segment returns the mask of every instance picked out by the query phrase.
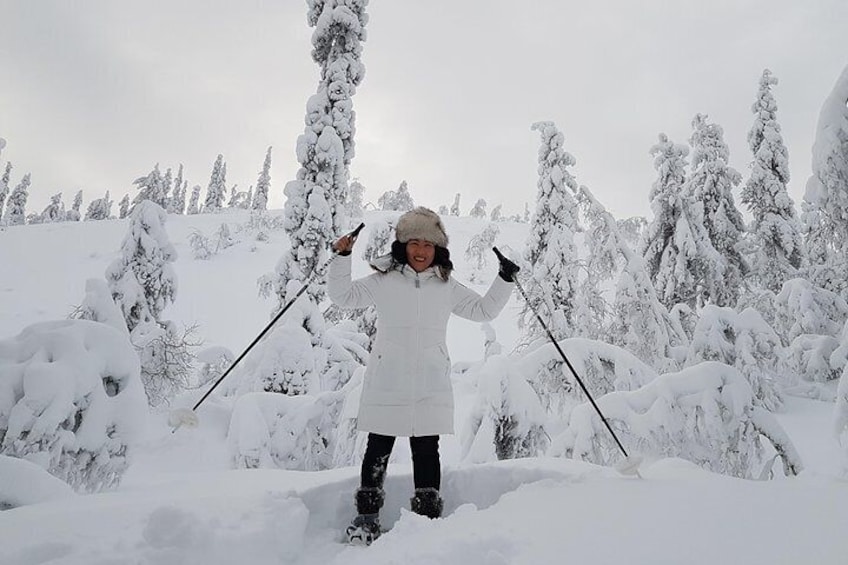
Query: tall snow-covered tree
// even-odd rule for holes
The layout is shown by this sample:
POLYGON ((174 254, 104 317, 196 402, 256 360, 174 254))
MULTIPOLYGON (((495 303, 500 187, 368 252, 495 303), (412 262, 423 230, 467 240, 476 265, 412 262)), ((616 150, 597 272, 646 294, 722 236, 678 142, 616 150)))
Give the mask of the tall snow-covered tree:
POLYGON ((812 174, 807 183, 802 205, 802 221, 805 233, 805 241, 809 263, 808 271, 810 280, 821 287, 841 294, 843 298, 848 299, 848 277, 844 276, 848 268, 848 104, 848 66, 842 72, 830 94, 825 101, 819 114, 812 158, 812 174))
POLYGON ((133 209, 128 232, 122 244, 120 255, 106 269, 106 279, 114 301, 122 313, 141 362, 141 376, 150 405, 157 405, 167 399, 169 395, 186 386, 192 358, 189 348, 194 345, 190 339, 192 327, 180 334, 175 324, 160 319, 163 309, 175 300, 177 289, 176 276, 172 265, 176 259, 176 253, 164 227, 167 217, 165 210, 151 201, 142 201, 133 209))
POLYGON ((7 162, 4 173, 0 179, 0 221, 4 217, 4 205, 9 194, 9 184, 12 167, 12 162, 7 162))
POLYGON ((84 219, 87 221, 92 220, 102 220, 109 219, 111 215, 111 209, 113 202, 110 196, 108 189, 103 197, 90 202, 84 219))
POLYGON ((83 196, 83 190, 78 190, 74 198, 73 204, 71 209, 66 212, 66 221, 78 221, 82 218, 80 212, 83 196))
POLYGON ((654 158, 654 167, 659 175, 653 184, 649 197, 654 217, 646 227, 639 245, 639 252, 643 256, 646 269, 661 302, 669 309, 680 303, 688 304, 692 308, 696 307, 697 283, 702 275, 697 240, 705 237, 696 238, 702 227, 691 223, 693 203, 684 192, 688 147, 673 143, 664 133, 660 133, 658 143, 651 147, 650 153, 654 158))
MULTIPOLYGON (((297 140, 297 157, 301 165, 296 178, 285 185, 284 227, 292 244, 277 266, 277 275, 272 285, 281 306, 290 280, 304 280, 326 259, 328 246, 344 229, 344 203, 348 189, 349 166, 354 155, 355 114, 351 100, 364 76, 365 69, 360 59, 368 17, 365 10, 367 2, 363 0, 308 0, 308 24, 314 28, 312 58, 320 68, 320 78, 316 93, 308 100, 305 131, 297 140)), ((324 284, 310 286, 310 291, 317 297, 323 296, 324 284)))
POLYGON ((189 203, 185 213, 188 215, 194 215, 200 213, 199 206, 199 201, 200 197, 201 189, 200 185, 195 185, 192 190, 189 203))
POLYGON ((184 171, 184 165, 180 163, 176 178, 174 179, 172 195, 168 198, 167 212, 175 214, 183 214, 185 209, 186 183, 183 179, 184 171))
POLYGON ((692 122, 693 132, 689 142, 692 147, 691 173, 684 190, 694 203, 697 222, 704 226, 710 243, 718 254, 717 261, 706 261, 705 282, 700 298, 703 302, 723 306, 735 306, 744 277, 750 269, 739 251, 739 245, 745 230, 743 218, 735 204, 732 191, 741 181, 741 175, 729 165, 729 150, 723 139, 723 130, 720 125, 707 122, 707 115, 697 114, 692 122))
POLYGON ((30 174, 27 173, 11 193, 6 204, 5 224, 11 226, 24 224, 26 217, 26 207, 28 196, 28 191, 30 184, 30 174))
POLYGON ((164 208, 167 206, 167 194, 164 183, 165 180, 159 169, 159 164, 157 163, 151 172, 144 176, 136 179, 133 183, 139 190, 134 199, 132 205, 133 208, 143 201, 148 200, 164 208))
POLYGON ((489 219, 493 222, 497 222, 503 220, 502 211, 502 204, 498 204, 492 211, 489 219))
POLYGON ((358 179, 353 179, 349 185, 348 197, 345 203, 345 210, 348 218, 359 218, 363 217, 364 207, 363 197, 365 188, 358 179))
POLYGON ((129 214, 129 209, 130 204, 129 200, 129 196, 127 193, 119 202, 119 219, 125 219, 129 214))
POLYGON ((471 238, 465 251, 465 255, 466 261, 472 265, 472 271, 469 278, 476 283, 488 277, 482 274, 488 263, 489 256, 492 255, 491 250, 500 232, 500 228, 494 223, 487 223, 483 230, 476 234, 471 238))
POLYGON ((164 228, 166 217, 164 209, 150 201, 143 201, 133 209, 129 230, 122 244, 120 255, 107 267, 106 276, 113 298, 123 313, 130 333, 142 322, 159 321, 162 310, 174 301, 176 294, 176 276, 172 265, 176 259, 176 253, 164 228))
POLYGON ((557 340, 569 337, 574 333, 574 297, 578 283, 579 261, 574 240, 575 234, 580 230, 576 204, 573 195, 578 185, 567 168, 575 164, 573 156, 564 150, 564 136, 552 122, 539 122, 533 124, 531 129, 540 132, 542 141, 538 154, 538 171, 539 175, 536 208, 531 225, 524 256, 528 269, 522 271, 529 300, 522 312, 521 322, 527 338, 531 341, 542 332, 532 312, 531 307, 548 319, 550 328, 557 340))
POLYGON ((270 188, 270 178, 271 156, 272 148, 270 145, 267 150, 262 169, 259 174, 252 200, 251 209, 256 210, 267 210, 268 196, 270 188))
POLYGON ((771 91, 772 85, 777 85, 778 81, 767 68, 760 78, 757 99, 751 108, 755 118, 747 138, 753 155, 750 176, 742 191, 741 199, 753 216, 750 234, 754 251, 750 261, 753 276, 759 285, 775 293, 779 292, 784 282, 796 276, 801 265, 803 254, 803 244, 800 224, 796 216, 794 204, 787 191, 789 179, 788 151, 783 142, 780 125, 776 119, 777 105, 771 91))
POLYGON ((209 213, 216 212, 222 208, 226 193, 226 165, 223 160, 223 155, 219 153, 214 164, 207 190, 203 213, 209 213))
POLYGON ((486 210, 487 204, 485 199, 480 198, 474 205, 469 213, 470 216, 476 218, 485 218, 487 214, 486 215, 486 210))

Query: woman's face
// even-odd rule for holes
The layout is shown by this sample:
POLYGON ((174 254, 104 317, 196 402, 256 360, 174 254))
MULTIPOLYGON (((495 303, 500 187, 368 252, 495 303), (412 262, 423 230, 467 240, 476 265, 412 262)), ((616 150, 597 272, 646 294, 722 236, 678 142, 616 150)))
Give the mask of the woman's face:
POLYGON ((428 241, 417 239, 410 239, 406 245, 406 254, 408 264, 417 272, 422 272, 431 266, 433 262, 435 254, 435 245, 428 241))

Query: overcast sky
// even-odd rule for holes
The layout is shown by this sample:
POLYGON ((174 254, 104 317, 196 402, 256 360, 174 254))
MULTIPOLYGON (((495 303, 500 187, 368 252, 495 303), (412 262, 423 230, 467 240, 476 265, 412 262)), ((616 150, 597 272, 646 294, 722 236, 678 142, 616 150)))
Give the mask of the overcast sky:
MULTIPOLYGON (((538 133, 529 130, 533 121, 553 120, 565 135, 566 147, 578 161, 572 172, 618 217, 650 214, 648 193, 655 176, 648 150, 662 131, 678 142, 687 142, 694 113, 705 113, 724 127, 733 165, 747 178, 750 155, 746 138, 761 70, 768 66, 781 82, 774 89, 792 174, 790 193, 798 205, 810 170, 810 153, 820 106, 848 61, 848 2, 841 0, 520 1, 371 0, 363 59, 367 73, 353 101, 357 114, 356 155, 350 172, 366 186, 366 199, 373 201, 406 179, 416 203, 437 207, 461 192, 465 211, 481 196, 492 207, 502 202, 505 213, 517 213, 536 196, 538 133)), ((304 1, 253 2, 133 0, 10 0, 0 3, 0 136, 8 141, 0 159, 14 162, 12 185, 26 172, 33 173, 29 212, 40 211, 53 193, 63 190, 66 204, 83 188, 86 203, 108 189, 116 199, 133 190, 131 182, 159 163, 163 170, 184 163, 188 182, 206 187, 216 155, 223 152, 228 166, 228 183, 245 190, 256 181, 268 145, 274 146, 270 207, 282 206, 284 184, 296 175, 295 142, 302 130, 307 98, 315 92, 319 70, 310 58, 311 42, 304 1)))

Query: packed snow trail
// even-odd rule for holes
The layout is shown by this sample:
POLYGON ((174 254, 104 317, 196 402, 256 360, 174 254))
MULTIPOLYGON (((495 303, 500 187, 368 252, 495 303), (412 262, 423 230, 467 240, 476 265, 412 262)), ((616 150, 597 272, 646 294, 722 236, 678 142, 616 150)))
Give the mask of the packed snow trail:
POLYGON ((408 464, 390 465, 383 521, 391 530, 366 549, 339 544, 341 533, 353 514, 352 495, 358 480, 357 468, 346 468, 313 473, 266 470, 249 470, 197 473, 157 485, 126 487, 110 493, 65 498, 0 512, 0 562, 10 565, 143 563, 212 565, 239 562, 256 564, 393 563, 497 564, 516 563, 714 563, 831 564, 844 563, 848 542, 840 530, 848 518, 848 490, 834 487, 833 480, 816 477, 753 482, 711 474, 681 460, 667 459, 642 468, 646 481, 622 477, 610 469, 564 459, 526 459, 445 469, 443 487, 447 515, 432 521, 407 511, 412 482, 408 464))

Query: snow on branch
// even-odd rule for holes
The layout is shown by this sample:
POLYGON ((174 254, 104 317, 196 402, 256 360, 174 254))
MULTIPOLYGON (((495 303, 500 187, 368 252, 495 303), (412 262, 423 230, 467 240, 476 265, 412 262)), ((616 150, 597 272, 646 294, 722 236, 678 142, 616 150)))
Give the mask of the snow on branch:
MULTIPOLYGON (((761 477, 770 457, 761 440, 767 438, 783 461, 786 474, 797 474, 801 468, 801 462, 788 436, 767 411, 755 408, 753 391, 747 381, 736 369, 717 362, 705 362, 676 373, 663 375, 637 391, 612 393, 596 400, 599 406, 623 443, 632 453, 644 456, 684 458, 714 472, 745 478, 761 477)), ((552 453, 609 465, 621 458, 616 446, 592 407, 587 403, 573 409, 568 429, 553 441, 552 453)))

